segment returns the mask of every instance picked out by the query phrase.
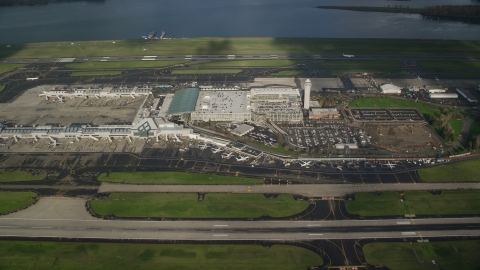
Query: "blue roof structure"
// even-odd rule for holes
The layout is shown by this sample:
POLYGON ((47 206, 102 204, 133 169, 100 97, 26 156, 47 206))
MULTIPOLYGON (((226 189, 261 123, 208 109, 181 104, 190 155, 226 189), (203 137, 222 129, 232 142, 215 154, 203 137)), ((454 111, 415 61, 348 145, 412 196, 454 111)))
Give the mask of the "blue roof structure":
POLYGON ((180 114, 189 112, 193 112, 195 109, 196 103, 200 90, 197 88, 188 88, 177 91, 175 94, 167 112, 167 115, 180 114))

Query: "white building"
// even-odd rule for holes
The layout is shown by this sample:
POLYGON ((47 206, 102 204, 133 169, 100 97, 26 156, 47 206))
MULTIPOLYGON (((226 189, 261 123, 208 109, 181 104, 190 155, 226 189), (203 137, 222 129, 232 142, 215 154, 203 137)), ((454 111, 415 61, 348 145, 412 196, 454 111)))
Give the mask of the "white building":
POLYGON ((429 96, 432 99, 456 99, 458 98, 458 94, 456 93, 430 93, 429 96))
POLYGON ((312 85, 311 81, 308 78, 305 82, 304 89, 305 87, 304 94, 304 109, 308 110, 310 107, 310 93, 312 85))
POLYGON ((129 88, 103 87, 105 88, 82 88, 60 89, 53 89, 49 91, 44 91, 38 96, 43 96, 47 99, 52 98, 56 98, 60 99, 67 98, 99 98, 104 97, 111 98, 130 97, 134 98, 138 96, 147 96, 151 93, 152 89, 150 88, 137 87, 129 88))
POLYGON ((299 90, 294 88, 255 88, 250 91, 250 106, 252 113, 252 118, 254 121, 261 122, 268 120, 272 122, 298 122, 303 120, 303 112, 301 106, 301 99, 299 90))
POLYGON ((444 93, 448 90, 444 89, 429 89, 428 92, 431 93, 444 93))
POLYGON ((399 87, 392 84, 385 84, 380 86, 382 94, 399 94, 401 93, 401 89, 399 87))

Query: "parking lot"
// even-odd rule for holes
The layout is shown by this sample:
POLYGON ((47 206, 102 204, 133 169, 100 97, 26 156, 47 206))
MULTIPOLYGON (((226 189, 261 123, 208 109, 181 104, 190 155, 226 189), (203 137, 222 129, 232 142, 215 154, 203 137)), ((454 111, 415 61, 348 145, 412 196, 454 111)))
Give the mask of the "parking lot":
POLYGON ((329 147, 338 144, 348 144, 352 143, 356 144, 367 143, 366 139, 362 141, 363 138, 367 138, 365 132, 360 129, 341 125, 331 124, 327 124, 316 128, 290 128, 287 130, 290 143, 297 146, 306 148, 319 146, 324 147, 329 147))
POLYGON ((424 120, 421 114, 417 110, 413 109, 352 109, 351 112, 355 120, 360 121, 420 121, 424 120))

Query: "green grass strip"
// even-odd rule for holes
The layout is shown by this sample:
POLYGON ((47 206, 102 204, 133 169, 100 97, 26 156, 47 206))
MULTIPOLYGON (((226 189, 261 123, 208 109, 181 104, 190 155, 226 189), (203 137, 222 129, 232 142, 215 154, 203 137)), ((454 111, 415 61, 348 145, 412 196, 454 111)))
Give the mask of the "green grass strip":
POLYGON ((77 72, 73 72, 72 71, 71 76, 75 77, 84 76, 106 76, 115 75, 119 75, 123 72, 121 71, 79 71, 77 72))
POLYGON ((173 69, 172 74, 176 75, 179 74, 179 75, 184 74, 236 74, 241 72, 243 70, 239 69, 184 69, 180 70, 174 70, 173 69))
POLYGON ((468 56, 477 54, 480 49, 480 41, 452 40, 435 40, 383 39, 332 39, 310 38, 204 38, 198 38, 163 40, 134 40, 55 42, 32 43, 19 45, 13 44, 10 49, 1 45, 0 52, 0 58, 22 58, 91 57, 123 56, 166 55, 195 55, 218 54, 250 54, 254 55, 261 54, 340 54, 345 53, 358 55, 362 54, 389 55, 439 55, 450 56, 455 55, 468 56))
POLYGON ((190 193, 180 194, 155 193, 151 194, 127 193, 113 193, 105 200, 97 200, 91 201, 92 209, 100 215, 114 214, 120 217, 151 217, 186 218, 253 218, 268 215, 274 217, 279 217, 288 216, 299 213, 307 208, 309 204, 307 201, 295 201, 292 195, 280 195, 274 199, 269 199, 260 194, 206 194, 203 201, 198 201, 198 195, 190 193))
POLYGON ((353 69, 336 69, 326 70, 326 71, 322 73, 322 75, 334 77, 344 74, 349 73, 359 73, 364 74, 362 73, 374 74, 372 73, 383 74, 397 75, 402 74, 408 74, 406 70, 399 70, 379 69, 360 68, 357 68, 353 69))
POLYGON ((98 177, 98 181, 111 182, 124 182, 130 184, 180 184, 197 185, 206 184, 210 185, 215 184, 262 184, 264 180, 260 179, 241 177, 206 174, 183 172, 170 172, 160 171, 158 172, 113 172, 109 174, 103 173, 98 177))
POLYGON ((74 69, 103 69, 116 68, 120 69, 141 68, 146 68, 161 67, 177 65, 189 62, 187 61, 182 61, 168 60, 164 61, 157 60, 153 61, 136 61, 114 62, 95 62, 73 63, 67 64, 67 67, 74 69))
POLYGON ((322 258, 313 252, 299 247, 283 245, 274 245, 268 248, 260 245, 206 244, 156 244, 110 243, 87 243, 28 241, 0 241, 0 269, 88 269, 92 270, 129 269, 196 270, 200 269, 217 270, 229 269, 234 270, 246 269, 255 270, 306 269, 310 266, 323 264, 322 258))
POLYGON ((306 70, 282 70, 284 71, 274 72, 276 73, 271 73, 272 76, 296 76, 301 75, 306 73, 306 70))
POLYGON ((22 67, 25 65, 21 64, 0 64, 0 74, 1 74, 14 70, 16 68, 22 67))
POLYGON ((480 68, 480 62, 478 61, 452 61, 440 60, 436 61, 432 60, 427 60, 423 61, 419 61, 416 63, 424 67, 431 68, 441 67, 450 68, 480 68))
POLYGON ((389 68, 402 67, 402 63, 398 61, 378 60, 343 60, 341 61, 322 62, 315 64, 315 66, 322 67, 353 67, 366 68, 373 67, 378 68, 376 67, 389 68))
POLYGON ((4 191, 0 191, 0 213, 4 213, 15 210, 30 204, 37 195, 36 193, 32 192, 18 192, 4 191))
POLYGON ((237 60, 221 61, 205 63, 191 65, 198 67, 276 67, 289 66, 304 63, 306 62, 302 60, 279 60, 264 59, 260 60, 237 60))
POLYGON ((432 195, 431 193, 419 191, 420 192, 404 192, 405 199, 404 203, 400 201, 400 193, 394 192, 385 192, 379 195, 375 195, 368 193, 363 193, 355 194, 355 200, 346 202, 346 207, 349 213, 365 216, 383 216, 413 214, 431 215, 464 214, 480 214, 480 191, 445 191, 438 195, 432 195))
POLYGON ((408 108, 417 109, 421 112, 425 114, 437 113, 441 112, 441 108, 437 106, 429 104, 425 104, 420 102, 416 102, 408 100, 391 98, 390 97, 384 98, 370 97, 365 98, 360 98, 350 103, 348 107, 355 108, 408 108))
POLYGON ((443 270, 458 270, 456 269, 469 270, 480 269, 480 260, 478 256, 480 249, 480 240, 465 240, 463 241, 455 241, 433 242, 423 243, 411 242, 379 242, 369 243, 364 246, 363 250, 367 263, 374 265, 384 265, 393 270, 402 270, 406 269, 413 270, 437 270, 439 264, 443 270), (412 244, 415 249, 419 257, 424 263, 420 264, 417 259, 412 248, 412 244), (437 265, 432 265, 432 260, 436 261, 437 265))
POLYGON ((480 181, 479 173, 478 169, 480 166, 480 159, 473 160, 465 161, 453 163, 448 163, 430 168, 421 169, 417 172, 422 180, 428 182, 476 182, 480 181))
POLYGON ((36 175, 34 175, 28 172, 22 171, 6 171, 1 173, 0 174, 0 182, 9 182, 24 181, 43 180, 46 176, 46 174, 44 173, 36 175))

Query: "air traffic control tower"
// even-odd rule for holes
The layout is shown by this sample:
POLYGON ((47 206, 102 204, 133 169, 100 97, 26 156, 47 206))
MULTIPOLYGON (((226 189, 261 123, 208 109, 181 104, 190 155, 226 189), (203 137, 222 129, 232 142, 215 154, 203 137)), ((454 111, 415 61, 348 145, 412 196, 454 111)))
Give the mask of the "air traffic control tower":
POLYGON ((310 93, 312 84, 310 80, 308 78, 305 82, 304 87, 304 109, 308 110, 310 106, 310 93))

